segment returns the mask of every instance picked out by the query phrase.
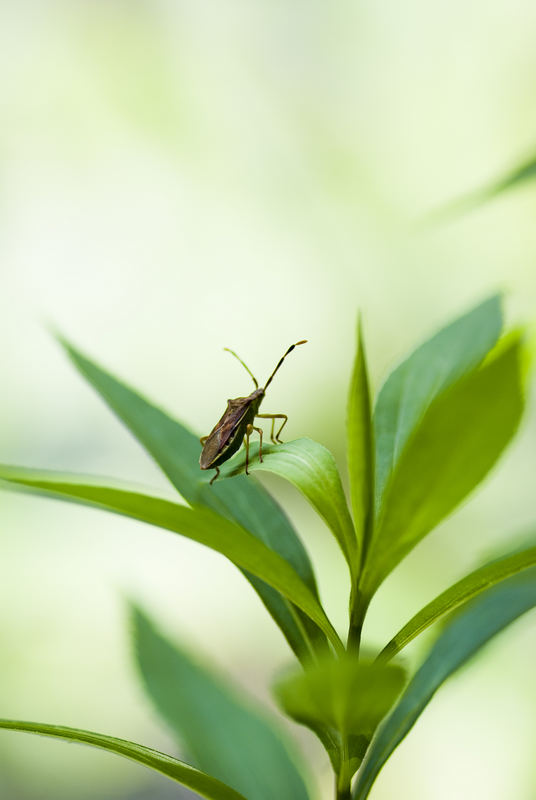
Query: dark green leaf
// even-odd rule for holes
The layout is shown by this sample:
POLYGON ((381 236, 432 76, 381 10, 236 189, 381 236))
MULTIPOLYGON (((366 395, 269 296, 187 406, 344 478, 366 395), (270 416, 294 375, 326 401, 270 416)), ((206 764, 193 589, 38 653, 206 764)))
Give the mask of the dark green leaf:
POLYGON ((381 505, 387 484, 394 471, 407 443, 435 398, 476 367, 496 343, 502 329, 502 318, 500 296, 493 296, 441 330, 418 348, 391 373, 379 393, 374 412, 374 433, 376 452, 375 506, 377 512, 381 505))
POLYGON ((137 660, 146 691, 157 709, 196 766, 207 771, 234 788, 250 800, 307 800, 308 794, 302 777, 275 727, 251 701, 246 701, 222 679, 197 663, 181 648, 164 637, 141 610, 134 607, 132 613, 137 660))
POLYGON ((350 774, 354 773, 369 742, 378 724, 392 706, 403 687, 405 680, 404 670, 398 665, 383 665, 365 662, 352 655, 347 655, 339 659, 324 660, 308 666, 306 670, 294 673, 278 682, 273 689, 281 708, 296 721, 307 726, 321 738, 338 773, 342 761, 348 758, 348 745, 351 743, 350 774))
POLYGON ((393 711, 380 726, 364 760, 353 794, 354 800, 365 800, 379 772, 392 753, 409 731, 439 687, 476 652, 494 636, 523 613, 536 606, 536 568, 532 567, 506 579, 484 591, 454 616, 436 642, 426 660, 410 682, 393 711))
POLYGON ((61 726, 39 723, 0 719, 0 728, 31 733, 58 738, 71 742, 80 742, 124 757, 148 767, 191 789, 203 797, 213 800, 245 800, 244 796, 218 780, 175 758, 139 744, 129 741, 93 732, 61 726))
POLYGON ((362 578, 362 590, 369 598, 381 581, 422 538, 463 500, 491 469, 517 429, 523 409, 522 347, 519 334, 506 339, 482 366, 460 379, 446 391, 438 395, 429 407, 400 456, 385 492, 362 578))
MULTIPOLYGON (((323 446, 307 437, 282 444, 274 445, 263 445, 263 462, 259 461, 258 453, 259 449, 258 443, 251 443, 249 471, 269 471, 287 480, 299 489, 327 524, 335 536, 346 558, 353 575, 357 566, 357 546, 355 533, 338 470, 332 454, 323 446)), ((245 469, 245 451, 241 451, 230 461, 222 467, 222 476, 237 474, 245 469)))
MULTIPOLYGON (((240 476, 230 481, 220 481, 209 487, 206 476, 199 468, 200 443, 198 438, 184 426, 93 362, 64 339, 59 337, 73 363, 153 458, 182 496, 192 505, 203 505, 239 523, 290 563, 316 597, 317 590, 312 567, 304 547, 283 511, 256 480, 240 476)), ((268 610, 281 629, 295 653, 302 659, 308 656, 311 639, 314 646, 322 648, 325 638, 318 628, 296 609, 289 609, 288 604, 276 591, 252 575, 246 574, 268 610)))
POLYGON ((398 653, 411 641, 431 625, 469 600, 510 576, 536 565, 536 546, 524 551, 498 559, 491 563, 483 566, 468 575, 443 592, 417 613, 395 636, 386 646, 377 658, 384 663, 398 653))
POLYGON ((371 397, 361 324, 359 320, 357 335, 357 350, 349 392, 347 411, 348 464, 354 523, 360 550, 365 549, 367 533, 371 520, 373 500, 374 465, 372 420, 371 419, 371 397))
POLYGON ((191 508, 135 491, 94 483, 88 483, 87 479, 46 471, 36 471, 0 465, 0 480, 5 481, 7 486, 25 487, 35 493, 84 504, 127 516, 175 532, 209 547, 224 555, 235 564, 263 580, 304 611, 328 636, 337 650, 343 648, 340 640, 316 598, 287 561, 242 527, 207 508, 191 508))

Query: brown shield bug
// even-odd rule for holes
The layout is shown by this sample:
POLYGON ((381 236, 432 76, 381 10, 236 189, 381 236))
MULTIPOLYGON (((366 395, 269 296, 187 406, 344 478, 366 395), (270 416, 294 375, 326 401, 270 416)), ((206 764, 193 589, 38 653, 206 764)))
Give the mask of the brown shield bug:
POLYGON ((249 439, 253 430, 257 431, 260 437, 259 458, 262 463, 262 447, 263 433, 262 429, 253 425, 255 418, 264 418, 272 420, 270 439, 274 444, 281 443, 280 434, 288 418, 286 414, 259 414, 258 411, 269 385, 286 357, 296 346, 304 344, 308 340, 302 340, 291 345, 282 357, 263 387, 259 387, 257 380, 247 366, 236 353, 228 348, 224 348, 239 360, 252 378, 256 388, 249 396, 232 399, 228 399, 226 410, 211 432, 200 440, 203 447, 200 457, 200 468, 204 470, 214 468, 217 473, 211 478, 210 485, 219 476, 219 466, 239 450, 244 440, 246 447, 246 461, 245 470, 248 475, 249 455, 249 439), (274 436, 274 426, 277 419, 284 420, 274 436))

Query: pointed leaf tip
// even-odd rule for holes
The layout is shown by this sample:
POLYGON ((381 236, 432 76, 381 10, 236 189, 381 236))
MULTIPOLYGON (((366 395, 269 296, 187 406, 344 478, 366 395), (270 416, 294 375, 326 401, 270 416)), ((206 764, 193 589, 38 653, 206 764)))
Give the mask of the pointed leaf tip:
POLYGON ((250 800, 308 800, 308 795, 302 775, 295 762, 295 757, 281 733, 263 710, 232 687, 229 682, 188 653, 179 643, 170 641, 155 625, 139 606, 131 606, 130 615, 137 663, 146 692, 157 710, 193 763, 236 789, 250 800))
POLYGON ((348 465, 353 515, 360 555, 366 550, 369 531, 373 511, 374 463, 372 416, 371 406, 372 402, 362 329, 361 314, 359 314, 357 324, 357 346, 347 404, 347 437, 348 465))
POLYGON ((56 725, 34 722, 0 719, 0 729, 31 733, 49 737, 62 739, 69 742, 79 742, 123 757, 152 769, 190 789, 208 800, 247 800, 240 793, 213 777, 173 757, 139 744, 126 740, 85 730, 56 725))

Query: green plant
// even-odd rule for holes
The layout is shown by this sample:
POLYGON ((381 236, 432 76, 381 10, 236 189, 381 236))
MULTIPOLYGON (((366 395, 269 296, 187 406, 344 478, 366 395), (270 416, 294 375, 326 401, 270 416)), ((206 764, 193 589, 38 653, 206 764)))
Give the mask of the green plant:
MULTIPOLYGON (((70 359, 152 456, 188 505, 176 503, 99 480, 6 466, 0 467, 2 485, 122 514, 180 534, 221 552, 242 570, 280 628, 299 664, 273 688, 282 711, 314 732, 325 747, 334 769, 336 797, 365 800, 379 771, 442 683, 500 630, 536 604, 536 541, 481 567, 438 596, 403 627, 374 660, 361 647, 361 632, 369 603, 383 580, 414 546, 470 493, 491 469, 517 429, 523 410, 525 359, 522 334, 517 330, 503 336, 500 298, 494 296, 449 325, 416 350, 392 372, 379 393, 372 413, 364 345, 360 329, 348 405, 348 461, 352 514, 349 509, 335 460, 326 448, 307 438, 265 448, 262 464, 253 452, 250 471, 268 470, 288 480, 304 494, 335 537, 346 559, 351 581, 348 637, 345 645, 321 606, 309 557, 283 511, 257 481, 242 474, 245 463, 243 451, 222 466, 222 476, 212 487, 199 467, 199 438, 62 340, 70 359), (411 640, 440 619, 444 624, 422 665, 408 681, 404 667, 393 659, 411 640)), ((38 723, 0 720, 0 727, 84 742, 140 762, 209 798, 247 798, 251 800, 305 800, 310 796, 309 779, 273 720, 163 635, 140 608, 132 604, 131 615, 136 657, 145 690, 195 767, 141 745, 91 732, 38 723)))
POLYGON ((529 158, 507 171, 487 184, 465 195, 432 214, 432 218, 441 219, 442 217, 459 214, 473 210, 495 199, 500 196, 534 181, 536 177, 536 158, 533 153, 529 158))

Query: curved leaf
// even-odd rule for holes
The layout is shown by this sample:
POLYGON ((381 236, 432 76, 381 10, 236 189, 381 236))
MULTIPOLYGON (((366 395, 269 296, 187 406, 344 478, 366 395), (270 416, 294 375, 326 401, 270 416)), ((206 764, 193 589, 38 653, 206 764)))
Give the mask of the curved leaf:
POLYGON ((361 324, 359 319, 357 334, 357 351, 350 385, 347 408, 348 465, 353 516, 359 549, 362 553, 366 549, 369 526, 372 520, 374 481, 374 461, 371 407, 371 397, 361 324))
POLYGON ((501 298, 496 294, 446 326, 419 347, 390 374, 379 393, 374 411, 374 433, 376 453, 375 503, 376 513, 382 504, 385 489, 407 443, 435 398, 476 367, 497 342, 502 326, 501 298))
POLYGON ((379 772, 394 750, 407 734, 439 687, 478 650, 505 627, 527 611, 536 606, 536 567, 532 567, 519 574, 507 578, 483 592, 453 617, 432 648, 427 658, 405 690, 393 711, 381 724, 364 759, 353 794, 354 800, 365 800, 379 772))
POLYGON ((527 550, 499 559, 476 570, 465 577, 443 592, 417 613, 393 638, 385 647, 378 656, 378 661, 386 662, 398 653, 410 642, 435 622, 477 595, 510 576, 536 565, 536 546, 527 550))
POLYGON ((145 689, 159 713, 168 725, 193 763, 239 791, 250 800, 307 800, 308 794, 302 777, 284 742, 281 734, 263 712, 228 685, 226 681, 198 663, 180 647, 170 641, 157 630, 149 618, 138 607, 132 607, 133 632, 137 661, 145 689))
MULTIPOLYGON (((316 597, 318 595, 315 578, 309 558, 297 534, 281 508, 255 479, 239 476, 232 481, 218 481, 211 487, 199 467, 200 442, 198 437, 183 425, 93 362, 62 337, 58 338, 72 362, 156 462, 180 494, 192 505, 203 505, 239 523, 290 563, 316 597)), ((276 591, 253 576, 246 574, 268 610, 281 629, 294 652, 303 660, 308 657, 311 644, 321 649, 326 639, 319 629, 297 609, 289 608, 287 602, 276 591)))
POLYGON ((387 665, 367 662, 350 653, 339 659, 325 659, 279 680, 274 687, 274 694, 279 704, 286 714, 298 722, 308 727, 319 736, 327 750, 337 773, 341 770, 342 762, 347 762, 344 767, 350 778, 356 771, 376 727, 392 706, 405 684, 405 671, 398 665, 387 665))
POLYGON ((343 649, 340 640, 317 599, 288 562, 245 529, 233 522, 206 508, 191 508, 135 491, 88 482, 75 476, 45 471, 36 471, 0 465, 0 480, 5 481, 7 485, 25 487, 35 493, 64 500, 76 502, 124 515, 177 533, 205 545, 227 557, 236 565, 260 578, 305 612, 327 635, 336 649, 343 649))
POLYGON ((520 335, 516 334, 504 340, 482 366, 460 380, 434 400, 402 452, 385 492, 362 576, 362 590, 369 598, 382 580, 419 541, 463 500, 491 469, 517 429, 523 411, 524 397, 522 370, 522 346, 520 335))
POLYGON ((191 789, 209 800, 245 800, 244 796, 218 780, 177 759, 142 745, 126 740, 88 731, 61 726, 39 723, 0 719, 0 728, 36 734, 86 744, 124 757, 148 767, 191 789))
MULTIPOLYGON (((339 474, 334 457, 328 449, 307 437, 276 445, 263 445, 263 462, 259 461, 258 453, 259 447, 257 442, 250 445, 250 456, 249 471, 269 471, 287 480, 300 490, 313 507, 325 521, 337 540, 344 554, 353 576, 356 570, 358 554, 355 532, 339 474)), ((245 450, 222 467, 222 476, 230 476, 245 470, 245 450)))

